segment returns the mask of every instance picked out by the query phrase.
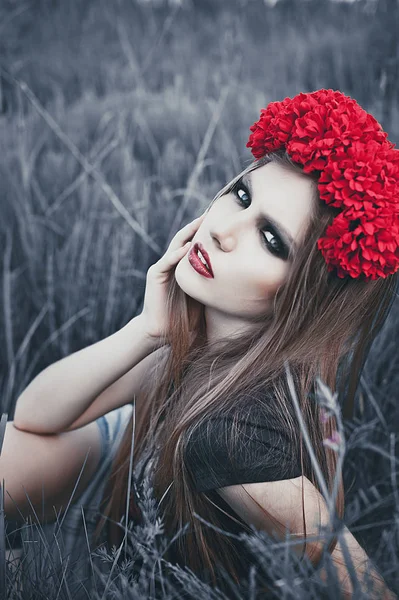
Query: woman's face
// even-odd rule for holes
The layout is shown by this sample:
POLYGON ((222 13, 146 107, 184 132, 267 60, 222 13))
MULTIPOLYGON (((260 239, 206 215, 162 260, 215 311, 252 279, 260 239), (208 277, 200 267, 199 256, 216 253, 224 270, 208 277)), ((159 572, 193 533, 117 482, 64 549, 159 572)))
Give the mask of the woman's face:
POLYGON ((268 163, 243 176, 231 192, 219 198, 211 205, 193 239, 191 248, 196 242, 201 243, 210 258, 214 278, 207 278, 197 272, 190 264, 187 252, 176 267, 175 278, 182 290, 205 306, 205 312, 208 340, 226 336, 250 327, 248 317, 266 313, 271 307, 275 293, 286 277, 290 267, 289 247, 299 244, 312 212, 314 200, 313 183, 308 177, 294 173, 276 163, 268 163))

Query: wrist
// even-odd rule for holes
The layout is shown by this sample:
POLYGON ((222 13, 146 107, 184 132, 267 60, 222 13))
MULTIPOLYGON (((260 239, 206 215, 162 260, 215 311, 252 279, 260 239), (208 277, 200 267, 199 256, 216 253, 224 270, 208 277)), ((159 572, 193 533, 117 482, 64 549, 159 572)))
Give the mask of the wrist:
POLYGON ((140 313, 130 320, 125 327, 129 330, 133 328, 135 329, 135 333, 137 334, 137 329, 138 329, 145 345, 152 351, 164 345, 161 338, 150 333, 150 329, 148 325, 148 321, 143 313, 140 313))

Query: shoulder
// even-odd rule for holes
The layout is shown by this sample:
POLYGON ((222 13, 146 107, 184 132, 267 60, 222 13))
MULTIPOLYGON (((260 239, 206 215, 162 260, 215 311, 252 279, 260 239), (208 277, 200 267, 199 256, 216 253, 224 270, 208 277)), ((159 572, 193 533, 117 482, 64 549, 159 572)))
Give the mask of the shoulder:
POLYGON ((279 443, 282 450, 287 441, 290 448, 292 439, 298 436, 291 436, 287 420, 291 422, 295 420, 292 409, 290 405, 283 407, 277 403, 272 389, 270 387, 259 390, 254 389, 248 392, 237 394, 227 408, 223 407, 202 418, 189 427, 188 439, 198 442, 204 442, 210 439, 222 441, 227 438, 233 441, 239 439, 245 447, 245 440, 251 439, 266 443, 279 443))
POLYGON ((257 402, 256 394, 248 398, 246 406, 241 403, 242 397, 237 403, 236 407, 222 414, 217 414, 204 418, 189 429, 185 445, 185 463, 192 475, 197 492, 232 484, 258 482, 265 480, 271 481, 297 477, 301 472, 296 434, 289 431, 276 407, 257 402))

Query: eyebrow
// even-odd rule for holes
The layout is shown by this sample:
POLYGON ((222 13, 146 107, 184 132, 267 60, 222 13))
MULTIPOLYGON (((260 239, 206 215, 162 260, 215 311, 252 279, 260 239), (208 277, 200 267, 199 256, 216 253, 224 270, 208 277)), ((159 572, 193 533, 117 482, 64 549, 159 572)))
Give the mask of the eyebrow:
MULTIPOLYGON (((297 250, 297 246, 292 236, 282 224, 277 222, 276 220, 269 215, 262 213, 262 217, 276 230, 277 234, 281 236, 289 248, 291 252, 297 250)), ((251 178, 251 172, 250 172, 243 175, 241 179, 242 182, 247 185, 252 198, 253 196, 253 188, 251 178)))

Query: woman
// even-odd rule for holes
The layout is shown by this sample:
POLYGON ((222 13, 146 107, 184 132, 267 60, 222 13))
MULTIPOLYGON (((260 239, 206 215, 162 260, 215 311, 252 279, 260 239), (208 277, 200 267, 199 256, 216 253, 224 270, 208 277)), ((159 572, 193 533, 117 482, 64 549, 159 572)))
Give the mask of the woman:
MULTIPOLYGON (((167 289, 167 318, 162 316, 171 350, 136 419, 134 457, 138 457, 159 419, 162 423, 160 434, 161 459, 153 477, 155 491, 162 502, 168 532, 189 521, 193 535, 179 537, 180 557, 194 569, 204 566, 212 573, 212 564, 225 557, 224 565, 239 567, 240 559, 227 540, 192 517, 195 512, 220 527, 220 511, 215 511, 204 493, 197 493, 187 465, 190 455, 198 474, 215 469, 212 459, 212 431, 199 452, 195 452, 200 434, 190 440, 188 430, 196 424, 193 435, 224 415, 233 452, 239 453, 244 439, 231 431, 246 432, 245 421, 249 418, 271 422, 285 441, 288 454, 273 463, 270 437, 268 457, 263 456, 263 475, 276 479, 303 474, 320 490, 298 428, 283 375, 284 360, 288 361, 296 383, 298 397, 315 452, 331 492, 336 468, 336 452, 321 442, 337 428, 335 417, 323 422, 311 394, 317 374, 335 392, 339 383, 342 396, 349 381, 343 414, 351 415, 357 382, 369 348, 387 313, 396 288, 399 261, 398 194, 398 154, 377 122, 353 100, 329 89, 270 104, 252 128, 248 144, 257 160, 220 191, 208 209, 187 251, 178 263, 167 289), (213 277, 201 276, 190 267, 197 240, 204 248, 213 277), (170 381, 174 380, 177 387, 168 399, 170 381), (211 459, 204 467, 204 463, 207 451, 211 459)), ((115 518, 122 513, 132 426, 130 422, 114 466, 126 464, 109 482, 114 490, 106 511, 115 518)), ((233 483, 262 481, 262 464, 257 471, 242 473, 233 483)), ((215 474, 212 490, 228 485, 234 478, 234 472, 215 474)), ((337 515, 342 518, 345 509, 342 480, 336 502, 337 515)), ((147 294, 143 312, 152 324, 158 315, 150 307, 151 298, 147 294)), ((221 435, 215 424, 213 443, 221 435)), ((322 554, 312 553, 315 565, 322 554)), ((333 552, 336 540, 328 548, 333 552)))
MULTIPOLYGON (((237 531, 249 529, 238 496, 228 492, 245 484, 268 486, 288 482, 293 492, 301 480, 321 492, 298 422, 285 375, 285 364, 289 365, 303 417, 320 468, 331 492, 337 467, 337 453, 322 441, 332 436, 338 425, 333 414, 325 421, 314 397, 316 376, 340 394, 345 416, 351 416, 357 383, 371 343, 388 314, 397 284, 399 261, 399 167, 398 154, 375 119, 350 98, 337 91, 322 90, 269 104, 252 128, 248 143, 256 160, 219 192, 197 223, 190 242, 177 233, 166 254, 148 272, 142 318, 148 333, 165 351, 154 377, 148 377, 116 454, 104 495, 95 540, 107 523, 107 539, 110 545, 122 542, 124 525, 120 525, 128 496, 129 466, 134 424, 134 465, 145 468, 140 475, 151 474, 155 494, 161 503, 166 531, 171 536, 188 522, 189 533, 179 536, 166 556, 216 580, 213 566, 219 563, 237 582, 246 565, 240 547, 195 517, 195 513, 217 527, 237 531)), ((263 504, 259 524, 266 530, 278 529, 284 536, 284 522, 263 504)), ((140 484, 136 477, 130 495, 130 518, 140 522, 140 484)), ((322 555, 323 545, 307 544, 300 550, 317 565, 322 555)), ((340 483, 335 505, 337 516, 342 519, 345 510, 342 477, 337 473, 340 483)), ((336 549, 336 536, 328 546, 329 553, 336 549)), ((298 501, 296 515, 304 514, 298 501)), ((253 505, 261 497, 255 493, 253 505)), ((302 530, 306 538, 306 519, 302 530)))

